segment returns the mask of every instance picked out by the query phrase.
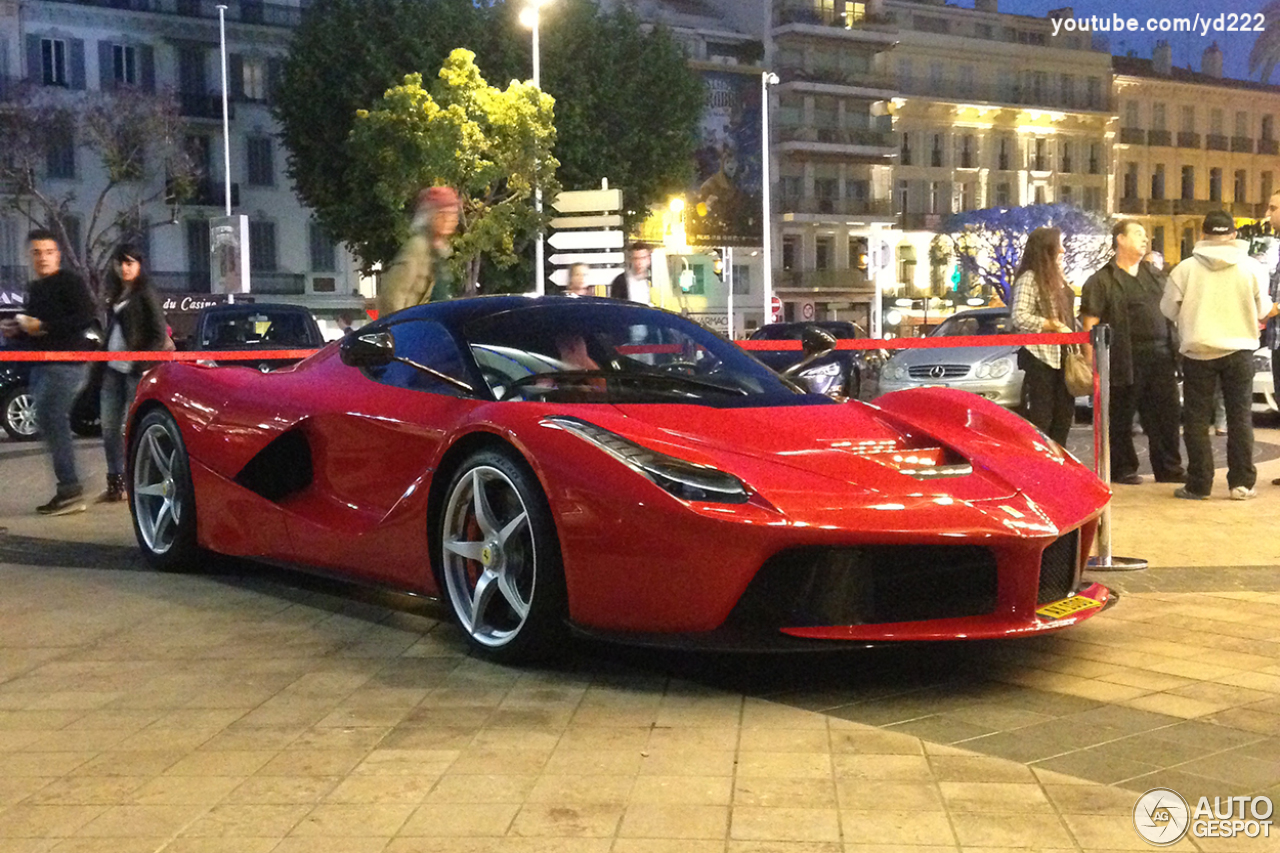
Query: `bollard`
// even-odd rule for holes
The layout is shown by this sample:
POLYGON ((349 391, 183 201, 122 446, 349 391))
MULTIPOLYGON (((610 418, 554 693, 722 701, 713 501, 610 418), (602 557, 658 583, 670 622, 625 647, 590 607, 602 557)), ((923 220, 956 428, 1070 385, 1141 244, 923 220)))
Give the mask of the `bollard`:
MULTIPOLYGON (((1099 324, 1091 330, 1094 359, 1094 399, 1093 414, 1095 473, 1103 482, 1110 483, 1110 438, 1109 434, 1110 412, 1110 351, 1112 332, 1110 326, 1099 324)), ((1100 517, 1096 536, 1098 554, 1088 560, 1088 569, 1094 571, 1133 571, 1147 569, 1148 561, 1139 558, 1119 557, 1112 555, 1111 530, 1111 501, 1104 507, 1100 517)))

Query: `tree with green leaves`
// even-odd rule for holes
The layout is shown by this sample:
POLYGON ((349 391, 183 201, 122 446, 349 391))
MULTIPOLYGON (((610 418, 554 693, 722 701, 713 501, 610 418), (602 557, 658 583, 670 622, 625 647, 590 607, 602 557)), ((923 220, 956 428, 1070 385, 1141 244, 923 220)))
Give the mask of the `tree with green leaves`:
POLYGON ((142 238, 141 230, 165 225, 167 221, 147 222, 145 211, 159 203, 176 207, 193 194, 197 177, 195 165, 184 146, 184 127, 174 98, 125 88, 106 93, 78 93, 28 85, 0 111, 0 206, 14 211, 32 226, 53 230, 63 248, 63 265, 81 274, 96 290, 115 245, 125 240, 142 238), (61 167, 73 173, 77 150, 87 151, 95 168, 84 180, 71 183, 50 179, 50 172, 61 167), (73 210, 81 207, 78 193, 88 187, 91 214, 81 229, 72 228, 73 210))
MULTIPOLYGON (((456 190, 461 198, 460 235, 454 240, 451 260, 468 296, 474 294, 482 255, 505 267, 516 261, 516 240, 536 232, 539 221, 532 202, 535 185, 552 195, 559 189, 554 176, 558 163, 550 152, 555 139, 552 98, 532 85, 513 80, 504 91, 488 85, 475 65, 473 52, 458 48, 450 54, 429 92, 418 74, 407 75, 402 85, 389 89, 374 110, 359 110, 349 145, 357 178, 368 186, 379 204, 392 210, 423 187, 441 183, 456 190)), ((408 237, 408 223, 401 221, 394 234, 398 244, 408 237)))
MULTIPOLYGON (((390 261, 398 247, 395 238, 409 216, 413 193, 399 200, 376 195, 350 146, 358 109, 369 109, 411 72, 431 80, 454 48, 470 49, 483 76, 497 82, 531 77, 530 36, 516 23, 522 0, 315 0, 295 35, 276 96, 276 112, 289 158, 290 176, 303 200, 332 234, 352 245, 366 268, 390 261)), ((666 30, 645 28, 626 10, 604 13, 593 0, 558 0, 544 8, 541 52, 543 89, 555 98, 557 131, 554 155, 561 163, 558 178, 565 189, 598 189, 602 177, 623 190, 628 226, 638 225, 650 206, 687 187, 704 97, 702 83, 666 30)), ((513 234, 515 252, 525 251, 529 235, 513 234)))

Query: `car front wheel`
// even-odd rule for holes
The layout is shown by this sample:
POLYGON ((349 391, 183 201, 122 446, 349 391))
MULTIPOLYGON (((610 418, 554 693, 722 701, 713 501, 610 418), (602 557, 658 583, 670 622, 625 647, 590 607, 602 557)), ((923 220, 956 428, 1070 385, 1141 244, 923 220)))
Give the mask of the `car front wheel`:
POLYGON ((201 552, 196 543, 195 501, 188 458, 178 425, 166 410, 157 409, 146 414, 133 430, 129 453, 129 497, 136 537, 148 563, 163 572, 195 569, 201 552))
POLYGON ((555 653, 566 636, 567 599, 558 539, 547 500, 532 472, 514 454, 493 450, 475 452, 463 462, 451 480, 437 538, 444 593, 452 611, 472 647, 486 657, 503 663, 519 663, 542 659, 555 653))
POLYGON ((37 438, 35 403, 34 397, 26 386, 18 386, 7 392, 0 403, 3 419, 3 429, 13 439, 19 441, 31 441, 37 438))

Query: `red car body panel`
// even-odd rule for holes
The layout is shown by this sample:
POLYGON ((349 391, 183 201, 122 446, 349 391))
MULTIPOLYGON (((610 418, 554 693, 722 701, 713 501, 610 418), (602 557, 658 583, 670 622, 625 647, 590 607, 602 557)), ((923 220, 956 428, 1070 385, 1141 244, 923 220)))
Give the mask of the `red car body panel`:
MULTIPOLYGON (((864 403, 745 409, 684 405, 560 404, 486 401, 388 386, 343 363, 332 345, 311 358, 277 373, 167 363, 149 372, 139 391, 132 421, 151 406, 164 406, 176 418, 189 455, 196 494, 199 544, 210 550, 322 568, 431 595, 440 593, 428 559, 435 544, 427 523, 431 478, 449 447, 482 432, 513 446, 533 468, 552 509, 563 558, 572 622, 595 632, 699 633, 720 628, 767 559, 790 547, 909 544, 982 545, 992 550, 998 569, 998 607, 988 616, 888 624, 784 628, 791 637, 864 641, 1010 636, 1063 628, 1101 612, 1101 605, 1058 620, 1036 616, 1042 550, 1065 533, 1080 528, 1079 561, 1088 554, 1109 490, 1088 469, 1044 440, 1021 418, 969 394, 937 388, 906 391, 864 403), (554 415, 580 418, 657 451, 732 472, 753 494, 742 504, 686 503, 575 435, 544 421, 554 415), (312 452, 313 480, 304 490, 273 503, 238 484, 235 478, 260 450, 289 430, 302 430, 312 452), (939 448, 972 464, 970 475, 921 480, 902 472, 904 448, 939 448)), ((1081 592, 1107 604, 1111 593, 1095 584, 1081 592)))

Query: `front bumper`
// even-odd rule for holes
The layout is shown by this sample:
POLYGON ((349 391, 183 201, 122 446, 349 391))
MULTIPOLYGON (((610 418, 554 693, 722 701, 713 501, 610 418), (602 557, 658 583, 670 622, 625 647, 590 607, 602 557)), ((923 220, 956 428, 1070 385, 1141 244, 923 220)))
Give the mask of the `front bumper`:
POLYGON ((921 379, 887 380, 882 378, 879 384, 880 393, 888 393, 902 390, 935 387, 945 387, 972 393, 1006 408, 1014 409, 1021 405, 1022 375, 1016 372, 1000 379, 973 379, 965 378, 933 381, 921 379))

